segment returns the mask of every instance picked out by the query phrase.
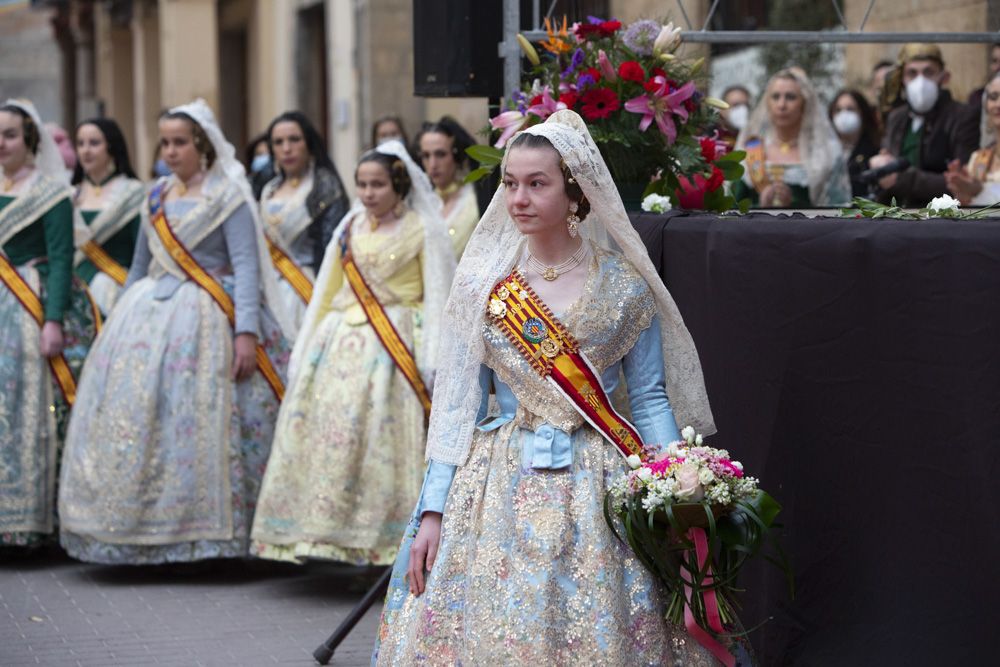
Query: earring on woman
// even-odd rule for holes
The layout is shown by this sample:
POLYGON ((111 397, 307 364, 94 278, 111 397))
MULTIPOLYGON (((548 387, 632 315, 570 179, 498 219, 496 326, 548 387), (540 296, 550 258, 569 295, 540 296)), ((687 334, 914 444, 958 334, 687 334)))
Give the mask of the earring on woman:
POLYGON ((575 239, 578 235, 578 227, 581 219, 577 216, 578 204, 575 202, 571 202, 569 207, 570 213, 567 219, 567 224, 569 236, 575 239))

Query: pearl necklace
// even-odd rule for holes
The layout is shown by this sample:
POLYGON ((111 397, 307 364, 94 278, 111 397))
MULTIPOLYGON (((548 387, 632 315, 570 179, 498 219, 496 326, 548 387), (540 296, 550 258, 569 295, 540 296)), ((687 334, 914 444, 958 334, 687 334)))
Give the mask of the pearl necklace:
POLYGON ((587 246, 585 243, 566 260, 559 264, 552 266, 545 265, 532 255, 529 250, 526 260, 527 265, 547 281, 554 281, 560 276, 572 270, 581 264, 587 253, 587 246))

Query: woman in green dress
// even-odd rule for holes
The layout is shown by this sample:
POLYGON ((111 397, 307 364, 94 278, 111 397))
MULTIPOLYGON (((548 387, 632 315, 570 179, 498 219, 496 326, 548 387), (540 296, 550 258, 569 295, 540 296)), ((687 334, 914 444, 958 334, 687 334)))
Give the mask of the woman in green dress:
POLYGON ((30 101, 10 100, 0 107, 0 249, 0 461, 0 547, 37 545, 46 541, 55 531, 55 486, 57 459, 69 411, 75 396, 75 380, 96 330, 92 314, 80 282, 74 286, 72 270, 74 239, 72 191, 58 150, 30 101))
POLYGON ((92 118, 81 123, 76 130, 76 145, 77 161, 72 182, 76 189, 75 203, 87 226, 87 234, 78 239, 74 263, 76 274, 85 281, 94 300, 104 315, 110 312, 124 285, 131 262, 139 230, 141 208, 144 201, 145 189, 132 168, 125 140, 116 121, 105 118, 92 118))

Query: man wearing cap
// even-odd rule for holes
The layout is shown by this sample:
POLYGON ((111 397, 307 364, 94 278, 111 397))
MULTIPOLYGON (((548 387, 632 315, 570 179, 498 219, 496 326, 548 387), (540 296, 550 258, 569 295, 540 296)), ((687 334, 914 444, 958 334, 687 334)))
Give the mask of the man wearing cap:
POLYGON ((881 190, 879 200, 887 203, 894 197, 901 206, 923 208, 930 200, 947 192, 944 174, 949 162, 956 159, 965 164, 979 143, 979 112, 953 99, 945 88, 951 75, 946 69, 939 47, 931 44, 907 44, 900 51, 897 68, 888 76, 883 97, 883 107, 888 108, 898 99, 906 100, 888 113, 882 151, 869 161, 872 169, 896 163, 902 157, 910 164, 905 169, 883 176, 878 183, 881 190))

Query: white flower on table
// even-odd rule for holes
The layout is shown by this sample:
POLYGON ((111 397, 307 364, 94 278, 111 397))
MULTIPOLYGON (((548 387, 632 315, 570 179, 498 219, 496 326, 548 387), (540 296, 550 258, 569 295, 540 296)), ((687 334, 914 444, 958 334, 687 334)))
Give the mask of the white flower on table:
POLYGON ((957 211, 960 207, 960 201, 946 194, 931 200, 927 207, 929 211, 939 213, 951 210, 957 211))
POLYGON ((665 213, 671 209, 672 205, 670 197, 653 193, 645 197, 641 204, 641 209, 648 212, 665 213))

